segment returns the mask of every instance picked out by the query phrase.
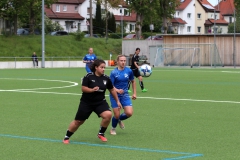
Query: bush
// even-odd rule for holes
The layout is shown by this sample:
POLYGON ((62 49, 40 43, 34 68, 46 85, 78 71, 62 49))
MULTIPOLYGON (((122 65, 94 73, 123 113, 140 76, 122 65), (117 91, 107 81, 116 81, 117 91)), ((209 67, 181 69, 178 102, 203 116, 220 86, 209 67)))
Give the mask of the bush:
POLYGON ((84 38, 85 33, 80 31, 76 31, 78 32, 73 33, 75 40, 80 41, 84 38))

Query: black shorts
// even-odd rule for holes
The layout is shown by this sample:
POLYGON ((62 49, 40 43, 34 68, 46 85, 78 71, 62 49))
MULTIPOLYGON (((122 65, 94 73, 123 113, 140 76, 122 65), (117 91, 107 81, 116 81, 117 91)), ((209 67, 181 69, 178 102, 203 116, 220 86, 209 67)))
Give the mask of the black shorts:
POLYGON ((84 120, 88 119, 92 112, 95 112, 98 116, 99 118, 100 116, 100 114, 105 111, 111 111, 111 110, 107 102, 105 101, 103 101, 97 104, 92 105, 90 104, 85 103, 87 102, 80 101, 79 107, 75 117, 75 120, 84 120))
POLYGON ((138 68, 134 69, 132 69, 133 73, 136 78, 138 78, 140 75, 138 68))

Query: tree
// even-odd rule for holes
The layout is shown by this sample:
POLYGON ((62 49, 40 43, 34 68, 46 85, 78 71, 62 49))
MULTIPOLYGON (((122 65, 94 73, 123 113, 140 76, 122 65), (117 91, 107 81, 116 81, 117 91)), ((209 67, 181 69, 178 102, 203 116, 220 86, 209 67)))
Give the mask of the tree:
MULTIPOLYGON (((40 24, 41 19, 41 15, 42 9, 41 11, 42 0, 27 0, 29 1, 21 0, 1 0, 0 2, 0 6, 1 10, 0 11, 0 15, 3 15, 5 19, 9 20, 14 26, 14 30, 15 34, 16 34, 19 22, 25 27, 29 27, 30 29, 30 33, 34 34, 34 28, 40 24)), ((45 0, 45 5, 48 5, 53 3, 57 0, 45 0)))
POLYGON ((163 26, 162 24, 164 32, 166 34, 167 34, 169 19, 172 19, 176 9, 180 4, 180 1, 178 0, 157 0, 159 4, 158 7, 159 5, 158 14, 161 19, 162 17, 163 26))
POLYGON ((154 0, 128 0, 128 2, 130 5, 130 9, 136 12, 136 26, 135 31, 136 29, 136 35, 137 39, 141 39, 140 38, 142 34, 142 30, 143 22, 146 17, 151 17, 153 15, 155 7, 157 3, 156 2, 158 1, 154 0))
POLYGON ((97 33, 102 34, 103 31, 102 30, 103 26, 102 19, 101 6, 99 2, 97 2, 96 7, 96 14, 95 18, 93 22, 94 26, 94 31, 97 33))
POLYGON ((108 35, 108 20, 109 16, 108 18, 109 14, 108 13, 110 8, 117 8, 120 3, 121 0, 97 0, 97 2, 103 5, 105 9, 106 16, 105 17, 105 35, 107 39, 108 35))

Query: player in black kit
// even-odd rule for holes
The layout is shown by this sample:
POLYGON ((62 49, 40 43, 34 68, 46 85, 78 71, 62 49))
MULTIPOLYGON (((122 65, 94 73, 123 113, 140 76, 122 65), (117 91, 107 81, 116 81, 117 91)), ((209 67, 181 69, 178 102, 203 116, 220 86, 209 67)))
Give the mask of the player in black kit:
MULTIPOLYGON (((147 89, 144 88, 144 86, 143 82, 142 77, 139 72, 139 70, 140 66, 138 65, 139 61, 139 58, 140 48, 136 48, 135 53, 132 57, 131 67, 130 67, 133 72, 134 75, 137 79, 138 77, 140 87, 141 87, 142 92, 147 92, 147 89)), ((128 92, 131 92, 131 90, 129 90, 130 88, 130 82, 131 84, 130 80, 128 86, 128 92)))
POLYGON ((114 97, 114 98, 117 102, 119 108, 121 108, 122 107, 120 103, 116 92, 109 77, 108 76, 104 74, 105 66, 106 66, 105 61, 97 59, 93 63, 90 69, 91 69, 92 72, 85 75, 82 82, 82 98, 81 96, 79 107, 75 117, 75 120, 72 121, 69 126, 67 132, 63 141, 63 143, 67 144, 69 143, 69 139, 78 128, 84 123, 86 119, 88 119, 92 112, 95 112, 98 116, 102 118, 101 124, 100 125, 100 129, 97 136, 102 141, 107 143, 107 139, 104 135, 105 132, 111 120, 112 114, 112 113, 108 104, 106 101, 105 96, 105 92, 107 88, 110 92, 114 97))

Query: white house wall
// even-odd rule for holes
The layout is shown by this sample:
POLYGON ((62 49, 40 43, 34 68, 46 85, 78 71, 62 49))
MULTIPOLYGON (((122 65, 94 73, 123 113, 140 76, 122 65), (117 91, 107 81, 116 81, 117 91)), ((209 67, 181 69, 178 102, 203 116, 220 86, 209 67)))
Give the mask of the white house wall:
POLYGON ((192 0, 189 4, 185 9, 185 10, 182 11, 182 19, 186 21, 187 24, 184 25, 183 30, 183 34, 194 34, 195 32, 195 10, 194 3, 195 5, 194 1, 196 0, 192 0), (187 30, 187 26, 191 26, 191 30, 189 33, 187 30), (191 17, 189 19, 188 16, 187 17, 188 13, 191 13, 191 17))

